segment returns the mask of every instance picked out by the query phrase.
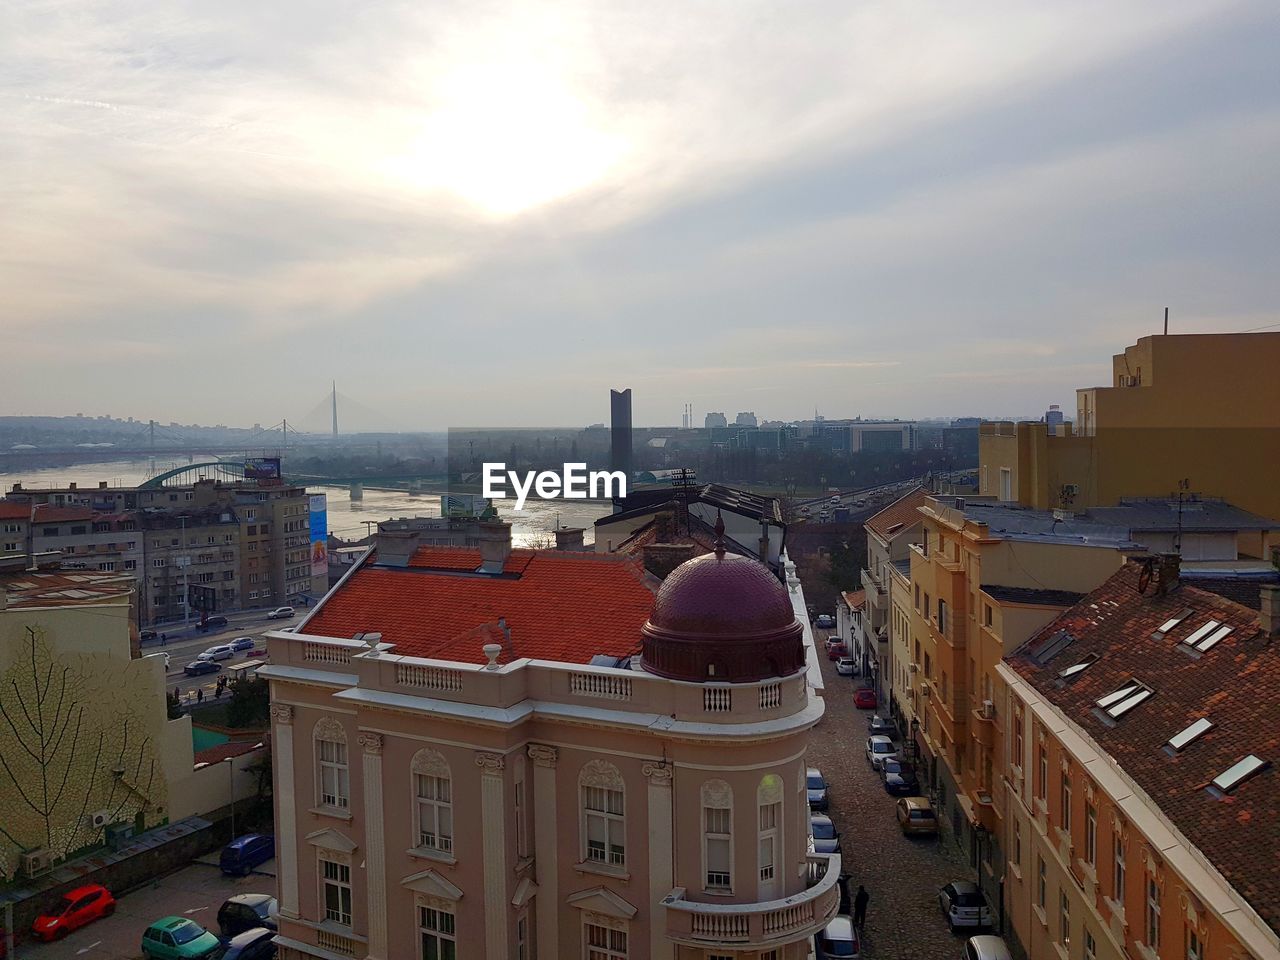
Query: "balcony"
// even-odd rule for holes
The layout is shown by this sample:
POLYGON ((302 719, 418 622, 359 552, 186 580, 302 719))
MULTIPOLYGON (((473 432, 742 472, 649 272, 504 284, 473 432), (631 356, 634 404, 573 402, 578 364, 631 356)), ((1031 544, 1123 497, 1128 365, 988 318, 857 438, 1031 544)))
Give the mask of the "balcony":
POLYGON ((798 942, 809 938, 823 928, 837 912, 840 898, 837 883, 841 868, 840 854, 810 854, 807 858, 809 887, 802 892, 780 900, 749 903, 705 903, 685 900, 685 888, 676 888, 661 903, 666 907, 667 937, 674 942, 695 947, 729 949, 746 944, 766 947, 772 945, 798 942))
POLYGON ((985 701, 971 712, 971 734, 974 740, 984 748, 991 749, 993 745, 996 725, 996 715, 993 704, 989 711, 985 705, 991 701, 985 701))

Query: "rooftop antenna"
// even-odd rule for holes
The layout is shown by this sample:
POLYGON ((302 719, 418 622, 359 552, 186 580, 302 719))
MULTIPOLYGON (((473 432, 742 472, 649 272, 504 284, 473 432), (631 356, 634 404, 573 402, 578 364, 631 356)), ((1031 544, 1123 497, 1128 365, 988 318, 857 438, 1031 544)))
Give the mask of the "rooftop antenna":
POLYGON ((1180 556, 1182 547, 1183 518, 1183 512, 1184 492, 1189 491, 1190 487, 1190 482, 1189 478, 1184 478, 1178 482, 1177 505, 1177 519, 1176 532, 1174 542, 1174 552, 1180 556))

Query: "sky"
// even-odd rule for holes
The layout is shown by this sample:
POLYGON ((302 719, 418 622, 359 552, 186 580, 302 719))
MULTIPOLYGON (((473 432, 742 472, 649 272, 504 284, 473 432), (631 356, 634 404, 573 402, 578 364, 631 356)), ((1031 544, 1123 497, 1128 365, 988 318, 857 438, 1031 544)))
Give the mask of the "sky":
POLYGON ((1111 355, 1160 328, 1168 304, 1174 333, 1280 329, 1280 57, 1280 7, 1273 2, 1073 0, 1067 3, 698 0, 384 3, 10 0, 0 13, 0 415, 88 413, 187 422, 328 424, 322 401, 336 378, 349 429, 421 429, 468 425, 574 425, 608 420, 608 388, 632 387, 637 424, 678 424, 683 406, 770 418, 1036 415, 1053 402, 1074 410, 1074 388, 1108 382, 1111 355))

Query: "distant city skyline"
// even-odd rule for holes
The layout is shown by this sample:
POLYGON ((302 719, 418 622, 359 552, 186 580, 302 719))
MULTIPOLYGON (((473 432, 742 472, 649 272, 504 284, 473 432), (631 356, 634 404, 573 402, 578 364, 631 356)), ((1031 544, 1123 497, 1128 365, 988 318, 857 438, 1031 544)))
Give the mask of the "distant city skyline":
POLYGON ((1280 18, 1262 0, 884 5, 825 2, 786 8, 758 0, 722 5, 585 3, 387 6, 366 17, 291 3, 215 9, 202 4, 33 0, 5 13, 0 38, 0 175, 5 185, 5 229, 0 235, 0 326, 7 363, 0 411, 33 414, 95 409, 188 422, 270 423, 302 417, 337 382, 395 429, 606 420, 609 387, 633 387, 636 423, 681 422, 678 408, 771 410, 770 418, 798 419, 814 408, 880 414, 1070 409, 1075 387, 1109 382, 1109 356, 1160 327, 1167 303, 1174 333, 1239 331, 1276 325, 1280 139, 1280 18))

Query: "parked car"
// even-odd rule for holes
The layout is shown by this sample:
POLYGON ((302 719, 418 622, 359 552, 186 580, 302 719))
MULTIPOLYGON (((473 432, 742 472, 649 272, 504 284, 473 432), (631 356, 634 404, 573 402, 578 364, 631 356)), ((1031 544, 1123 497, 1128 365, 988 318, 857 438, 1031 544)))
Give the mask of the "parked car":
POLYGON ((247 875, 256 867, 272 859, 275 855, 273 835, 248 834, 235 838, 222 849, 220 857, 220 867, 225 875, 247 875))
POLYGON ((1012 960, 1011 952, 1002 937, 991 935, 980 935, 971 938, 966 942, 963 954, 963 960, 1012 960))
POLYGON ((865 745, 865 751, 867 759, 875 770, 879 770, 883 761, 891 758, 896 760, 897 752, 897 747, 889 737, 881 735, 876 735, 868 738, 865 745))
POLYGON ((840 835, 831 818, 823 814, 812 814, 810 818, 810 833, 814 842, 814 851, 818 853, 837 853, 841 852, 840 835))
POLYGON ((899 798, 895 806, 896 817, 903 834, 924 833, 938 833, 938 824, 936 815, 928 799, 921 796, 899 798))
POLYGON ((977 885, 969 881, 958 880, 947 884, 939 892, 939 900, 941 908, 950 928, 954 931, 958 927, 968 927, 983 928, 990 927, 992 920, 991 911, 977 885))
POLYGON ((265 928, 255 928, 235 936, 209 955, 209 960, 268 960, 277 956, 277 948, 274 941, 275 930, 265 928))
POLYGON ((105 916, 110 916, 115 910, 116 902, 111 893, 103 886, 96 884, 88 884, 74 889, 63 895, 51 909, 37 916, 32 926, 32 935, 38 939, 45 941, 61 939, 71 932, 105 916))
POLYGON ((836 660, 836 671, 838 675, 845 676, 853 676, 855 673, 855 662, 852 657, 842 656, 836 660))
POLYGON ((183 917, 169 916, 152 923, 144 932, 141 943, 142 955, 147 960, 187 960, 191 958, 208 959, 222 944, 217 936, 192 920, 183 917))
POLYGON ((226 617, 221 615, 209 616, 197 626, 204 632, 215 628, 225 627, 229 624, 226 617))
POLYGON ((221 664, 211 660, 201 660, 197 659, 187 664, 184 668, 184 673, 189 676, 196 676, 219 672, 222 668, 221 664))
POLYGON ((896 727, 893 721, 889 718, 878 715, 873 715, 868 722, 868 729, 870 734, 878 734, 891 735, 896 733, 896 727))
POLYGON ((256 638, 249 636, 242 636, 234 639, 227 645, 237 652, 253 649, 257 643, 256 638))
POLYGON ((877 698, 874 689, 863 687, 855 691, 854 700, 854 704, 857 709, 875 709, 877 706, 877 698))
POLYGON ((813 626, 824 629, 831 629, 835 628, 836 624, 835 618, 828 614, 822 614, 817 617, 813 626))
POLYGON ((231 645, 227 644, 221 644, 206 649, 197 656, 196 660, 212 660, 216 661, 232 658, 235 652, 231 645))
POLYGON ((886 792, 893 796, 915 796, 919 794, 920 787, 917 775, 911 765, 899 759, 894 758, 884 760, 881 767, 881 771, 886 792))
POLYGON ((856 960, 861 956, 859 935, 848 915, 836 915, 815 938, 816 957, 820 960, 831 958, 841 958, 841 960, 856 960))
POLYGON ((808 767, 806 773, 806 786, 809 806, 811 810, 826 810, 829 804, 827 786, 824 777, 817 767, 808 767))
POLYGON ((277 619, 287 619, 292 618, 295 614, 294 608, 290 606, 282 606, 271 611, 268 615, 268 619, 274 620, 277 619))
POLYGON ((140 641, 146 641, 155 640, 157 637, 157 631, 148 629, 139 631, 139 637, 140 641))
POLYGON ((848 649, 844 640, 834 637, 826 639, 824 645, 829 660, 836 660, 848 654, 848 649))
POLYGON ((234 896, 225 901, 219 909, 217 916, 217 921, 223 938, 228 939, 246 931, 259 928, 277 929, 277 919, 278 906, 276 898, 268 894, 242 894, 234 896))

